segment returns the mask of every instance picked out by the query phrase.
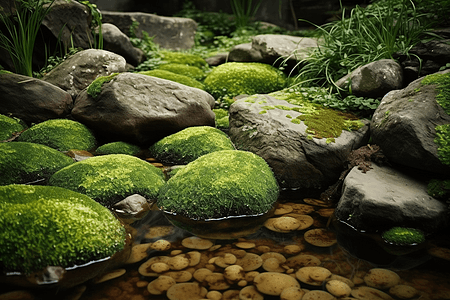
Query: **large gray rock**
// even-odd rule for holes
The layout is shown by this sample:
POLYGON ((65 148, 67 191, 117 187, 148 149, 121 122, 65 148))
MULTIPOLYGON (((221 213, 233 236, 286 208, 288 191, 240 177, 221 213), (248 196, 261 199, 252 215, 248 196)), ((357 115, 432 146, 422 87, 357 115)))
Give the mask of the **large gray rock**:
POLYGON ((155 142, 164 137, 191 126, 215 126, 215 116, 212 110, 214 106, 214 98, 209 94, 199 89, 193 88, 171 81, 135 73, 120 73, 109 82, 103 84, 100 94, 94 98, 88 94, 84 89, 75 100, 72 115, 75 119, 89 127, 102 137, 108 140, 123 140, 138 144, 149 144, 155 142))
POLYGON ((335 211, 337 219, 346 223, 358 230, 363 230, 371 232, 385 230, 395 226, 412 227, 431 232, 446 227, 447 217, 447 207, 444 203, 433 198, 427 194, 426 183, 391 167, 372 164, 372 169, 364 173, 355 166, 344 180, 342 195, 335 211))
POLYGON ((66 117, 72 109, 73 101, 70 95, 60 88, 44 81, 34 78, 17 74, 0 74, 0 114, 19 118, 29 124, 34 123, 39 123, 49 119, 62 118, 66 117))
POLYGON ((396 61, 389 59, 383 59, 368 64, 358 68, 349 74, 340 79, 336 83, 336 85, 346 90, 351 86, 352 95, 353 94, 357 96, 375 98, 381 97, 392 90, 395 90, 403 88, 403 71, 401 66, 396 61))
POLYGON ((324 188, 334 183, 339 177, 345 166, 349 153, 367 142, 368 136, 368 125, 364 126, 357 131, 343 131, 339 137, 335 138, 335 142, 327 143, 327 139, 308 138, 307 127, 303 122, 296 124, 290 121, 302 114, 296 111, 279 109, 269 109, 265 110, 264 106, 271 106, 280 105, 290 107, 296 107, 287 102, 267 95, 260 95, 253 101, 247 103, 246 98, 239 100, 232 104, 229 111, 230 125, 229 135, 232 141, 238 149, 250 151, 264 158, 272 169, 281 187, 286 188, 300 188, 304 189, 311 188, 317 189, 324 188))
POLYGON ((228 57, 228 61, 237 62, 258 62, 262 61, 262 56, 260 52, 252 48, 252 43, 243 43, 245 44, 240 44, 235 46, 231 48, 228 57))
POLYGON ((371 123, 371 133, 374 143, 380 146, 383 152, 390 161, 414 168, 437 173, 446 174, 450 174, 450 166, 444 164, 439 160, 438 153, 438 146, 434 141, 436 137, 435 127, 439 125, 450 124, 450 117, 436 101, 436 96, 438 92, 436 85, 425 85, 420 82, 424 79, 420 78, 408 85, 405 89, 393 91, 387 94, 382 100, 379 106, 374 113, 371 123))
POLYGON ((100 76, 105 76, 113 73, 124 72, 126 69, 126 61, 122 56, 105 50, 89 49, 81 51, 70 57, 63 62, 43 77, 43 80, 57 86, 66 91, 74 98, 95 79, 100 76))
POLYGON ((113 24, 108 23, 104 23, 102 26, 103 43, 104 43, 103 49, 117 54, 123 56, 128 63, 134 66, 136 66, 145 60, 145 56, 144 52, 140 49, 133 46, 128 36, 121 31, 113 24))
POLYGON ((128 34, 133 22, 139 22, 139 24, 135 30, 136 37, 143 38, 142 31, 144 31, 148 33, 150 37, 154 37, 154 42, 158 44, 163 48, 175 50, 184 50, 192 48, 195 42, 194 40, 197 24, 194 20, 186 18, 170 17, 164 17, 146 13, 134 12, 118 12, 102 11, 103 21, 106 23, 111 23, 117 26, 120 30, 126 34, 128 34))

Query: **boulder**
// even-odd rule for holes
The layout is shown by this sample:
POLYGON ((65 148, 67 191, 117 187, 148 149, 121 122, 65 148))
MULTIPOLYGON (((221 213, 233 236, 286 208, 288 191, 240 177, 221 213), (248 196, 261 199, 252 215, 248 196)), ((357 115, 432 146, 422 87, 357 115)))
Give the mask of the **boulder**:
POLYGON ((128 36, 126 35, 118 28, 113 24, 108 23, 104 23, 101 27, 102 28, 103 42, 103 49, 117 54, 122 56, 130 65, 136 66, 145 60, 145 56, 144 52, 140 49, 133 46, 128 36))
POLYGON ((262 60, 262 56, 260 52, 252 48, 252 43, 246 43, 244 44, 240 44, 235 46, 231 48, 229 53, 228 56, 228 61, 233 62, 261 62, 262 60))
MULTIPOLYGON (((441 99, 448 102, 448 92, 441 92, 438 82, 428 85, 426 77, 415 80, 404 89, 389 92, 382 100, 374 114, 371 123, 371 133, 374 143, 380 146, 384 154, 392 162, 422 170, 445 175, 450 173, 450 166, 442 161, 439 155, 439 148, 436 142, 436 127, 450 124, 450 116, 438 102, 438 96, 442 95, 441 99)), ((440 72, 441 80, 450 80, 450 71, 440 72)))
POLYGON ((25 185, 0 186, 0 225, 2 229, 0 236, 0 259, 4 273, 0 278, 2 286, 10 279, 14 284, 36 287, 40 286, 66 288, 77 285, 94 277, 106 270, 106 266, 112 261, 111 257, 125 248, 127 235, 124 227, 109 210, 84 195, 58 187, 25 185), (83 268, 88 268, 90 272, 82 272, 83 268), (17 276, 23 280, 15 279, 17 276))
POLYGON ((229 135, 232 141, 238 149, 250 151, 264 158, 272 169, 281 187, 296 189, 315 189, 324 188, 336 181, 345 167, 349 153, 367 142, 369 128, 361 121, 356 120, 352 121, 346 119, 337 112, 323 108, 319 108, 306 101, 297 105, 276 98, 278 93, 274 93, 267 95, 257 95, 236 101, 230 107, 229 115, 230 125, 229 135), (305 125, 309 120, 302 121, 298 118, 316 115, 324 114, 324 119, 320 123, 326 124, 322 129, 314 125, 305 125), (332 114, 327 118, 326 113, 332 114))
MULTIPOLYGON (((352 169, 345 179, 343 184, 342 195, 335 211, 337 219, 348 224, 358 230, 364 230, 370 232, 383 231, 396 226, 417 228, 429 233, 445 227, 447 220, 447 206, 442 202, 435 199, 428 195, 426 182, 410 175, 406 172, 391 167, 372 164, 372 169, 364 173, 356 167, 352 169)), ((412 174, 410 169, 409 174, 412 174)))
POLYGON ((49 181, 49 185, 62 187, 71 190, 84 194, 95 200, 105 206, 109 207, 129 196, 137 193, 150 201, 155 200, 160 188, 165 183, 163 174, 161 170, 147 162, 136 157, 122 154, 113 154, 94 157, 78 162, 60 170, 51 176, 49 181))
POLYGON ((163 48, 174 50, 186 50, 192 48, 195 43, 194 39, 197 26, 196 22, 192 19, 175 17, 165 17, 152 14, 137 12, 120 12, 102 11, 103 22, 107 23, 111 23, 117 26, 120 30, 126 34, 129 33, 134 21, 139 23, 135 31, 136 36, 139 38, 143 37, 142 30, 148 33, 150 37, 154 37, 153 41, 163 48))
POLYGON ((72 108, 73 104, 71 96, 66 92, 60 88, 44 81, 26 76, 10 73, 0 74, 0 93, 2 100, 0 107, 0 113, 6 115, 19 118, 28 124, 42 122, 49 119, 62 118, 67 116, 72 108))
POLYGON ((150 148, 151 156, 165 163, 176 164, 186 164, 193 161, 201 156, 212 152, 224 150, 235 150, 234 146, 231 142, 227 135, 220 130, 209 126, 197 126, 187 128, 176 133, 166 137, 152 145, 150 148))
POLYGON ((99 147, 95 150, 95 154, 98 155, 119 154, 124 154, 134 156, 138 155, 141 151, 141 149, 139 146, 120 141, 116 142, 113 142, 105 144, 99 147))
POLYGON ((121 140, 137 144, 151 144, 169 135, 191 126, 214 126, 214 114, 212 110, 214 103, 213 97, 204 91, 167 80, 135 73, 120 73, 110 81, 104 83, 95 99, 85 90, 76 98, 72 112, 73 117, 107 139, 114 140, 121 140))
POLYGON ((0 143, 0 185, 44 182, 55 172, 73 163, 73 159, 54 149, 44 145, 25 142, 11 142, 7 143, 0 143))
POLYGON ((84 125, 76 121, 65 119, 52 119, 32 126, 26 130, 19 136, 18 141, 42 144, 60 151, 68 151, 73 149, 80 150, 92 150, 96 145, 96 140, 91 131, 84 125))
POLYGON ((43 77, 43 80, 61 88, 66 91, 75 99, 81 90, 85 89, 93 80, 100 76, 109 75, 113 73, 122 72, 126 70, 126 60, 121 56, 111 52, 103 50, 91 49, 77 52, 77 53, 67 59, 43 77))
POLYGON ((399 63, 391 59, 384 59, 370 63, 358 68, 349 74, 340 79, 336 83, 336 85, 345 90, 351 89, 352 94, 356 96, 363 97, 376 98, 381 97, 392 90, 395 90, 403 88, 403 70, 399 63))

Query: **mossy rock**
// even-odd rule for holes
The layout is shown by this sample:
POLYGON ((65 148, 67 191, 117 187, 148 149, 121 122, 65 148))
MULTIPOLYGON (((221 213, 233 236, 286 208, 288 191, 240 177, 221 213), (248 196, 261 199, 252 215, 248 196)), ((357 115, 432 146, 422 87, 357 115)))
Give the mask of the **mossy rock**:
POLYGON ((271 210, 276 202, 279 194, 279 188, 275 178, 270 168, 262 158, 250 152, 235 150, 223 150, 204 155, 187 165, 175 174, 159 192, 157 204, 161 209, 169 214, 182 216, 195 220, 203 220, 227 218, 235 216, 255 216, 264 214, 271 210))
POLYGON ((286 79, 284 74, 277 69, 269 65, 261 63, 245 63, 229 62, 221 65, 213 69, 209 74, 204 81, 205 86, 205 90, 215 97, 216 99, 223 98, 231 98, 238 95, 245 94, 249 95, 260 94, 265 94, 283 89, 286 84, 286 79))
POLYGON ((200 82, 190 77, 164 70, 149 70, 151 71, 147 71, 139 72, 139 73, 144 75, 151 76, 164 79, 169 80, 192 87, 204 90, 204 85, 200 82))
POLYGON ((73 164, 60 170, 51 176, 49 183, 51 185, 66 188, 86 195, 90 197, 105 206, 110 207, 119 201, 133 194, 138 194, 148 199, 156 199, 159 189, 165 184, 163 172, 154 166, 136 157, 122 154, 111 154, 90 158, 73 164))
POLYGON ((123 249, 125 244, 126 233, 124 227, 112 214, 109 210, 86 196, 72 191, 57 187, 24 185, 9 185, 0 187, 0 225, 2 229, 0 233, 0 269, 4 272, 18 272, 26 274, 39 271, 48 266, 60 266, 64 268, 80 265, 109 257, 123 249))
POLYGON ((51 119, 32 126, 21 134, 18 140, 22 142, 29 142, 42 144, 61 151, 68 151, 73 149, 80 150, 84 150, 88 151, 92 149, 96 146, 96 139, 90 130, 84 125, 76 121, 65 119, 51 119))
POLYGON ((11 142, 7 143, 0 143, 0 185, 27 183, 40 181, 43 182, 49 178, 55 172, 69 165, 74 163, 73 159, 54 149, 44 145, 25 142, 11 142))
POLYGON ((166 137, 151 146, 149 149, 152 155, 159 160, 165 163, 176 164, 186 164, 196 159, 201 156, 215 151, 226 150, 234 150, 235 148, 228 136, 220 130, 213 127, 205 126, 197 126, 195 127, 189 127, 176 133, 166 137))
POLYGON ((87 89, 87 93, 92 97, 95 99, 101 92, 102 87, 105 83, 109 82, 115 78, 119 73, 112 73, 112 74, 105 76, 101 76, 97 78, 93 81, 90 84, 87 89))
POLYGON ((141 150, 139 146, 120 141, 116 142, 113 142, 105 144, 97 148, 95 152, 98 155, 119 154, 124 154, 134 156, 138 154, 141 150))
POLYGON ((167 62, 192 66, 199 68, 207 67, 207 62, 201 57, 197 55, 187 53, 179 52, 161 51, 160 54, 162 55, 162 59, 167 62))
POLYGON ((3 141, 9 139, 15 135, 13 134, 20 132, 25 129, 25 127, 22 121, 16 118, 13 118, 3 115, 0 114, 0 141, 3 141))
POLYGON ((200 68, 183 64, 175 63, 166 63, 168 64, 163 64, 158 67, 158 69, 172 72, 178 74, 186 76, 196 80, 199 81, 203 80, 205 76, 205 74, 200 68))

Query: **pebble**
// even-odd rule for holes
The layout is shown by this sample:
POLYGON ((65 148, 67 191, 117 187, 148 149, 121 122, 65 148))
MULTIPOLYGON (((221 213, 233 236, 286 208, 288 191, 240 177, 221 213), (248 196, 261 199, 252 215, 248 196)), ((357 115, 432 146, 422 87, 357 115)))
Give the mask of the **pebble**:
POLYGON ((278 296, 282 293, 283 290, 291 287, 295 287, 300 288, 299 282, 294 278, 288 275, 282 273, 270 272, 265 272, 267 273, 262 273, 258 275, 254 278, 253 283, 256 287, 259 292, 269 295, 278 296))

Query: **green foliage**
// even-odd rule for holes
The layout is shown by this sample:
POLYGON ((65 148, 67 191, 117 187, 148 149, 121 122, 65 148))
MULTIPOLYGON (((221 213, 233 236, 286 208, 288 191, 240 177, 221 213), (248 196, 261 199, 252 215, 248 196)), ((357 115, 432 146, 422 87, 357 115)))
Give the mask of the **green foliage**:
POLYGON ((66 188, 86 195, 90 197, 105 206, 109 207, 113 205, 117 202, 133 194, 139 194, 148 199, 155 199, 160 188, 164 183, 164 178, 161 170, 146 162, 136 157, 122 154, 112 154, 110 155, 97 156, 73 164, 60 170, 51 176, 49 183, 51 185, 66 188))
POLYGON ((431 179, 427 186, 427 193, 431 196, 437 199, 446 199, 450 202, 450 179, 445 180, 435 179, 431 179))
POLYGON ((17 133, 21 131, 26 128, 25 127, 22 123, 22 121, 16 118, 6 117, 8 116, 2 115, 0 113, 0 129, 1 127, 0 136, 0 142, 6 140, 10 138, 16 133, 17 133))
POLYGON ((408 0, 383 0, 370 5, 364 9, 358 6, 351 10, 348 18, 343 8, 341 19, 318 27, 323 39, 321 45, 310 53, 309 57, 299 63, 300 69, 296 78, 297 82, 300 82, 330 87, 337 90, 341 89, 335 85, 335 81, 361 66, 385 58, 393 58, 393 54, 398 52, 406 54, 417 43, 421 40, 427 28, 421 21, 420 16, 412 2, 408 0))
POLYGON ((230 2, 235 20, 236 26, 237 29, 244 28, 248 26, 250 22, 254 17, 260 6, 262 0, 258 0, 254 6, 252 0, 230 0, 230 2))
POLYGON ((175 174, 159 192, 157 204, 164 211, 197 220, 203 220, 227 217, 249 215, 258 215, 266 213, 274 206, 278 197, 279 189, 275 178, 270 168, 262 158, 252 153, 238 150, 223 150, 204 155, 190 163, 175 174))
POLYGON ((124 154, 134 156, 138 154, 141 150, 139 146, 120 141, 116 142, 113 142, 105 144, 97 148, 95 152, 98 155, 119 154, 124 154))
POLYGON ((450 124, 443 124, 445 125, 440 125, 436 126, 435 131, 436 129, 436 136, 434 141, 438 146, 438 156, 440 160, 442 163, 450 166, 450 124))
POLYGON ((124 248, 126 235, 125 229, 109 210, 98 204, 87 196, 57 187, 24 185, 11 185, 7 186, 0 186, 0 225, 2 229, 0 233, 0 269, 4 272, 18 272, 28 274, 39 271, 48 266, 60 266, 64 268, 85 264, 92 261, 108 258, 124 248))
POLYGON ((70 47, 64 56, 60 56, 56 55, 48 57, 45 65, 39 72, 35 72, 34 71, 33 76, 37 78, 41 78, 52 70, 68 58, 73 55, 80 51, 82 49, 70 47))
POLYGON ((243 94, 251 95, 261 93, 268 93, 283 89, 286 84, 286 79, 284 74, 277 69, 269 65, 260 63, 237 63, 233 62, 223 64, 213 69, 206 78, 204 82, 206 90, 217 99, 232 98, 238 95, 243 94))
POLYGON ((196 80, 199 81, 203 80, 205 76, 205 74, 200 68, 183 64, 175 63, 166 63, 168 64, 163 64, 158 67, 158 69, 172 72, 178 74, 186 76, 196 80))
POLYGON ((382 238, 389 243, 397 245, 412 245, 419 244, 425 241, 425 237, 423 232, 417 229, 411 228, 398 227, 394 227, 382 233, 382 238))
POLYGON ((98 49, 103 49, 103 45, 102 24, 102 15, 96 4, 94 4, 89 1, 78 1, 81 3, 87 6, 89 9, 91 13, 92 18, 92 22, 91 26, 93 29, 98 28, 97 35, 98 35, 98 39, 99 40, 95 39, 92 44, 92 47, 98 49))
POLYGON ((228 110, 221 108, 216 108, 218 109, 213 109, 213 111, 215 115, 215 123, 216 127, 221 129, 225 129, 229 128, 229 121, 228 110))
POLYGON ((97 78, 88 86, 87 91, 88 94, 95 99, 95 97, 96 99, 101 92, 101 91, 103 84, 111 81, 114 77, 118 75, 120 73, 113 73, 107 76, 101 76, 97 78))
POLYGON ((36 143, 45 145, 60 151, 77 150, 84 150, 88 151, 92 149, 96 146, 96 139, 90 130, 84 125, 76 121, 65 119, 51 119, 35 125, 31 127, 22 133, 19 138, 19 141, 24 142, 36 143))
POLYGON ((0 23, 4 24, 6 28, 6 34, 0 31, 0 47, 4 48, 11 57, 14 67, 16 73, 32 77, 33 73, 33 53, 35 42, 43 20, 49 12, 54 1, 36 0, 20 0, 15 2, 15 11, 14 15, 9 15, 5 12, 0 12, 0 23))
POLYGON ((176 82, 192 87, 204 90, 205 89, 204 85, 200 82, 190 77, 164 70, 160 70, 159 69, 155 70, 152 70, 139 72, 139 74, 156 77, 176 82))
POLYGON ((25 142, 10 142, 8 143, 0 143, 0 185, 27 183, 47 180, 55 172, 73 163, 73 159, 54 149, 44 145, 25 142))
POLYGON ((164 163, 177 164, 186 164, 194 160, 203 155, 213 152, 223 150, 234 150, 235 148, 227 135, 218 129, 207 126, 196 126, 187 128, 164 138, 152 145, 149 150, 153 156, 164 163))

